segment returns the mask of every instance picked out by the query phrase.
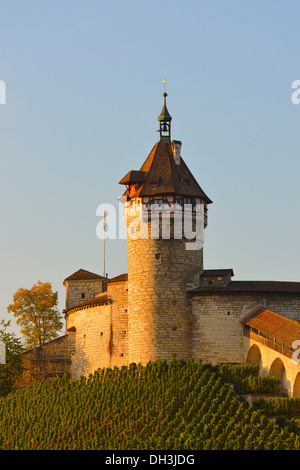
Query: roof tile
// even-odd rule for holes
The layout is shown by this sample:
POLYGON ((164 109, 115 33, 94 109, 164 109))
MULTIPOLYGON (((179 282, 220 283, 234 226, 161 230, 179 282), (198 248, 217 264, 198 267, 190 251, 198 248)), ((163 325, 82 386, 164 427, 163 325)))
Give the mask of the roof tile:
POLYGON ((106 278, 102 276, 85 270, 84 269, 80 269, 74 273, 66 278, 64 282, 67 281, 72 280, 76 280, 95 279, 104 279, 106 278))
MULTIPOLYGON (((144 174, 144 179, 131 197, 138 197, 158 195, 180 195, 184 197, 199 197, 204 200, 208 204, 212 202, 204 192, 181 157, 180 161, 180 165, 176 165, 174 160, 171 142, 166 142, 160 141, 156 143, 145 161, 139 171, 133 170, 128 173, 118 184, 128 184, 132 178, 131 174, 135 176, 144 174), (151 188, 153 183, 157 183, 157 189, 151 188)), ((122 197, 129 195, 129 191, 126 190, 122 197)))
POLYGON ((246 316, 240 321, 244 324, 276 339, 281 341, 291 347, 293 342, 296 340, 300 340, 300 322, 286 317, 270 310, 259 307, 246 316))
POLYGON ((193 294, 210 293, 220 293, 243 292, 266 292, 289 293, 300 293, 300 282, 292 282, 270 281, 232 281, 225 285, 210 285, 201 287, 197 287, 189 291, 189 292, 193 294))

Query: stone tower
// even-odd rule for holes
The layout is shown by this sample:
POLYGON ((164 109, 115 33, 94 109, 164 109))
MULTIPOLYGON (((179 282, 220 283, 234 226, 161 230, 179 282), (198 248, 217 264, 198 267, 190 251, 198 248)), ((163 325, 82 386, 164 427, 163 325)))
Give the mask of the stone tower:
POLYGON ((68 309, 91 300, 98 294, 106 290, 106 283, 107 279, 97 274, 87 271, 83 269, 80 269, 74 273, 66 278, 63 283, 66 289, 66 300, 65 305, 67 310, 68 309))
POLYGON ((187 236, 184 219, 188 220, 190 229, 196 230, 196 214, 202 211, 203 229, 207 224, 207 205, 212 202, 206 195, 193 176, 181 156, 181 141, 171 141, 171 117, 167 109, 166 100, 167 94, 163 93, 164 105, 159 118, 159 140, 154 146, 149 155, 139 170, 129 171, 119 183, 127 187, 121 199, 124 204, 124 221, 127 227, 128 265, 128 362, 143 363, 159 358, 168 360, 174 357, 188 359, 192 357, 191 305, 187 290, 198 285, 199 275, 203 268, 203 248, 192 246, 191 236, 187 236), (183 214, 189 214, 189 218, 183 214))

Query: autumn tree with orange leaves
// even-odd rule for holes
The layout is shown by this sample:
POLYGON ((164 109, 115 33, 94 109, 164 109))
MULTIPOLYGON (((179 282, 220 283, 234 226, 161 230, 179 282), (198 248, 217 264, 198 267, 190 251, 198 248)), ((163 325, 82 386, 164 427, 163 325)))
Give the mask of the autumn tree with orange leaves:
POLYGON ((43 283, 39 281, 30 289, 19 288, 13 297, 13 303, 7 307, 8 312, 13 314, 16 319, 16 323, 20 326, 20 331, 24 337, 26 349, 30 349, 44 344, 49 341, 54 339, 59 336, 58 332, 63 328, 62 317, 57 307, 58 301, 58 293, 52 291, 51 283, 47 282, 43 283))

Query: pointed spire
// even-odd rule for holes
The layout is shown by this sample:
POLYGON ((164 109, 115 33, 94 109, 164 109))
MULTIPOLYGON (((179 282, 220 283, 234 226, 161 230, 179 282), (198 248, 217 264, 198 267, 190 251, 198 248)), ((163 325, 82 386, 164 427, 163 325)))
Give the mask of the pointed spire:
MULTIPOLYGON (((159 129, 160 141, 165 141, 170 142, 171 140, 171 122, 172 118, 168 111, 166 103, 166 99, 167 95, 166 91, 166 87, 165 85, 165 90, 163 94, 164 100, 164 105, 162 110, 158 118, 159 124, 159 129)), ((164 80, 163 83, 166 84, 166 80, 164 80)))

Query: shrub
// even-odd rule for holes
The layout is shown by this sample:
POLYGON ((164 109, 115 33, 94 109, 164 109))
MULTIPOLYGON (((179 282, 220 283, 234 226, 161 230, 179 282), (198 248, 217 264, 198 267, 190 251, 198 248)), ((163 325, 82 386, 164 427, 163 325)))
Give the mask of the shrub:
POLYGON ((220 375, 224 381, 229 382, 235 383, 238 379, 244 379, 248 377, 258 376, 259 372, 259 366, 251 364, 246 364, 240 363, 242 364, 222 364, 217 366, 217 370, 220 375))
POLYGON ((266 400, 260 399, 255 402, 255 407, 260 409, 264 411, 268 415, 275 415, 292 416, 296 416, 294 417, 300 416, 300 398, 278 397, 273 397, 266 400))

